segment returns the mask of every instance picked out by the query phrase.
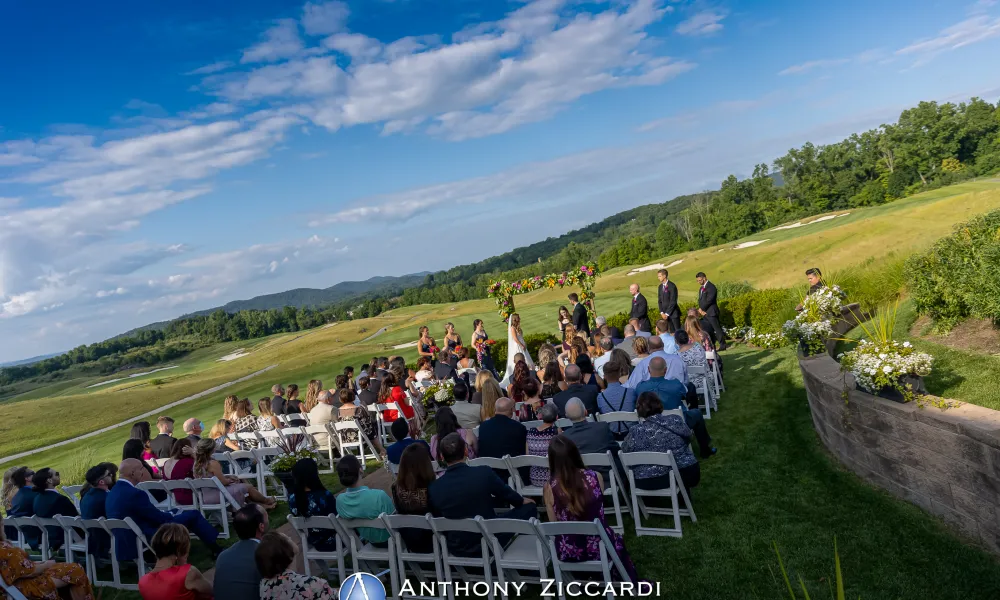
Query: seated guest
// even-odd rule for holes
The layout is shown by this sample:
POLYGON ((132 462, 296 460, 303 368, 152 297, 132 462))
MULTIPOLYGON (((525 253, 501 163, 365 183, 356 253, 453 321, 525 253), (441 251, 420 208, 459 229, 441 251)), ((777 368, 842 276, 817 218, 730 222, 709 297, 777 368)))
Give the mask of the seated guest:
POLYGON ((267 397, 263 397, 258 400, 258 410, 260 414, 256 418, 256 429, 259 431, 273 431, 284 427, 284 423, 272 412, 271 405, 271 398, 267 397))
MULTIPOLYGON (((220 463, 213 458, 215 447, 214 442, 209 439, 203 439, 196 445, 194 458, 193 473, 194 478, 215 478, 222 483, 232 498, 241 506, 249 502, 260 504, 267 509, 275 508, 277 503, 276 499, 267 497, 262 494, 252 485, 234 476, 224 474, 220 463)), ((221 492, 212 490, 204 490, 202 493, 206 502, 210 504, 218 504, 221 500, 221 492)))
POLYGON ((507 388, 507 396, 512 399, 515 403, 523 401, 525 397, 523 387, 531 379, 529 374, 530 370, 525 361, 515 359, 513 374, 510 379, 507 388))
MULTIPOLYGON (((703 346, 695 341, 691 340, 685 330, 678 330, 674 335, 678 349, 677 353, 684 362, 686 367, 699 367, 707 369, 708 364, 706 354, 703 346)), ((702 374, 689 378, 689 383, 693 384, 696 388, 704 385, 706 375, 702 374)))
MULTIPOLYGON (((312 458, 306 458, 298 461, 292 468, 292 473, 294 482, 293 489, 288 498, 288 503, 291 514, 296 517, 328 516, 337 514, 336 500, 333 494, 326 489, 319 476, 317 463, 312 458)), ((328 552, 336 549, 336 531, 327 529, 316 529, 309 532, 307 537, 309 545, 317 550, 328 552)))
MULTIPOLYGON (((341 483, 346 489, 336 498, 337 514, 342 519, 375 519, 384 513, 389 515, 396 514, 391 498, 381 489, 371 489, 361 484, 364 470, 359 459, 350 453, 338 461, 336 470, 341 483)), ((390 534, 387 530, 366 527, 357 529, 359 537, 377 547, 386 547, 390 534)))
POLYGON ((630 359, 635 358, 636 355, 634 345, 639 336, 636 335, 636 327, 630 323, 630 324, 625 327, 624 339, 615 347, 625 352, 629 355, 630 359))
POLYGON ((702 459, 715 454, 716 450, 711 447, 711 440, 701 411, 696 408, 688 408, 684 406, 683 400, 687 394, 687 387, 677 380, 665 378, 666 364, 660 357, 653 359, 649 365, 650 379, 640 384, 634 391, 638 395, 648 392, 653 392, 658 396, 665 410, 682 409, 687 425, 692 429, 699 444, 702 459))
POLYGON ((474 385, 475 390, 472 394, 471 398, 471 402, 478 405, 482 405, 482 396, 481 392, 483 387, 488 380, 496 381, 488 370, 483 370, 478 373, 475 380, 474 385))
POLYGON ((649 356, 649 342, 644 338, 637 336, 633 345, 634 356, 632 359, 633 366, 637 365, 644 359, 649 356))
MULTIPOLYGON (((228 435, 235 432, 232 421, 225 419, 219 419, 213 426, 210 431, 208 437, 216 442, 216 452, 239 451, 242 449, 238 442, 228 438, 228 435)), ((183 438, 190 443, 193 449, 195 442, 191 442, 190 438, 183 438)))
POLYGON ((463 346, 456 349, 454 354, 457 359, 456 368, 457 370, 472 369, 476 369, 476 361, 474 358, 470 358, 468 347, 463 346))
MULTIPOLYGON (((588 412, 580 399, 574 397, 566 404, 566 417, 573 422, 573 426, 564 430, 561 434, 575 444, 581 454, 599 453, 603 455, 610 451, 615 455, 619 447, 618 443, 614 438, 608 423, 587 420, 588 412)), ((602 474, 603 480, 607 484, 610 470, 609 468, 601 468, 597 470, 602 474)))
POLYGON ((479 395, 480 414, 480 418, 483 422, 495 415, 496 409, 496 402, 505 395, 501 387, 491 376, 483 382, 479 395))
POLYGON ((222 552, 216 561, 213 584, 216 589, 225 590, 225 598, 233 600, 258 600, 260 596, 260 587, 261 577, 254 560, 254 554, 261 538, 268 529, 269 524, 267 512, 258 505, 249 505, 237 510, 233 520, 233 528, 240 540, 222 552))
POLYGON ((514 402, 509 398, 503 397, 496 402, 496 414, 491 418, 483 422, 479 427, 478 446, 478 455, 484 457, 501 458, 506 455, 515 456, 523 455, 526 451, 526 442, 527 430, 521 423, 513 419, 514 402))
POLYGON ((455 398, 455 402, 450 408, 457 417, 460 427, 470 431, 481 424, 480 405, 474 404, 469 396, 469 388, 464 381, 459 380, 455 385, 453 391, 455 398))
MULTIPOLYGON (((85 476, 87 484, 85 491, 81 490, 80 515, 83 519, 94 520, 101 518, 107 518, 106 503, 108 492, 114 482, 117 466, 107 463, 103 463, 89 469, 85 476)), ((89 532, 88 549, 91 555, 106 558, 110 551, 110 537, 106 532, 93 530, 89 532)))
MULTIPOLYGON (((433 511, 430 505, 429 486, 436 478, 430 454, 421 445, 411 445, 402 454, 396 479, 391 488, 392 502, 398 514, 423 516, 433 511)), ((429 553, 433 552, 432 532, 418 529, 407 528, 400 531, 408 552, 429 553)))
POLYGON ((362 406, 366 407, 377 403, 377 396, 375 392, 370 389, 371 383, 371 379, 366 375, 362 375, 358 380, 359 391, 357 395, 362 406))
MULTIPOLYGON (((132 518, 148 540, 154 535, 159 526, 165 523, 176 523, 184 526, 200 538, 211 551, 214 557, 220 553, 221 549, 216 542, 219 534, 213 526, 197 511, 184 511, 173 514, 156 509, 145 492, 135 487, 141 482, 150 480, 149 474, 138 459, 125 459, 119 467, 120 479, 111 489, 107 496, 106 502, 107 518, 112 519, 132 518)), ((124 561, 137 559, 134 534, 124 530, 114 530, 114 536, 118 560, 124 561)))
POLYGON ((605 335, 600 342, 600 347, 602 351, 601 355, 593 361, 593 364, 597 373, 601 378, 605 378, 604 369, 605 365, 611 360, 614 347, 611 338, 605 335))
MULTIPOLYGON (((466 444, 457 433, 452 433, 441 440, 439 447, 440 454, 448 466, 446 472, 439 478, 431 483, 429 489, 430 503, 433 515, 450 519, 471 519, 478 516, 487 519, 498 518, 495 508, 498 501, 513 508, 499 517, 525 520, 538 516, 534 500, 522 497, 507 485, 488 467, 471 467, 466 464, 466 444)), ((458 556, 475 556, 480 554, 480 535, 474 533, 448 532, 447 537, 448 551, 458 556)))
POLYGON ((406 419, 401 417, 392 423, 390 430, 393 436, 396 441, 386 449, 386 454, 388 461, 394 464, 398 464, 404 450, 411 444, 422 444, 430 453, 430 447, 424 440, 420 439, 414 435, 413 427, 406 419))
POLYGON ((604 384, 601 378, 597 376, 591 357, 585 354, 581 354, 576 359, 575 363, 578 368, 579 366, 582 376, 582 382, 584 385, 588 385, 600 388, 604 384))
POLYGON ((663 350, 668 354, 676 354, 677 352, 678 345, 675 341, 673 334, 670 330, 670 325, 668 321, 664 319, 660 319, 656 323, 657 338, 659 336, 663 343, 663 350))
MULTIPOLYGON (((57 487, 61 482, 59 473, 49 468, 43 468, 36 472, 32 479, 36 494, 33 504, 34 515, 43 518, 51 518, 57 515, 68 517, 75 517, 79 515, 76 507, 72 500, 58 491, 57 487)), ((61 547, 64 541, 64 533, 62 527, 48 527, 48 542, 51 550, 54 551, 61 547)))
POLYGON ((542 382, 541 397, 546 400, 555 397, 557 394, 566 389, 567 385, 564 379, 559 363, 554 358, 545 364, 542 377, 542 382))
POLYGON ((525 382, 522 388, 523 394, 523 400, 520 408, 515 416, 520 422, 538 420, 537 411, 547 402, 541 398, 541 387, 538 381, 532 380, 525 382))
MULTIPOLYGON (((317 405, 310 410, 309 415, 311 426, 324 425, 337 422, 338 408, 334 406, 334 396, 329 390, 322 390, 317 396, 317 405)), ((321 432, 314 434, 314 438, 321 448, 326 448, 329 443, 329 434, 321 432)))
POLYGON ((434 379, 440 381, 450 379, 454 381, 458 378, 456 370, 451 363, 451 351, 444 349, 439 352, 438 360, 433 370, 434 379))
POLYGON ((618 372, 620 376, 619 382, 625 385, 633 369, 630 358, 627 353, 622 350, 616 348, 611 351, 611 357, 606 365, 615 364, 618 366, 618 372))
POLYGON ((437 447, 438 441, 447 435, 454 432, 459 434, 466 443, 468 450, 468 458, 475 458, 478 441, 472 430, 468 430, 461 427, 455 414, 450 407, 442 407, 437 410, 435 416, 436 432, 432 437, 430 443, 430 450, 431 454, 435 459, 439 459, 437 451, 437 447))
POLYGON ((272 413, 277 415, 285 413, 286 399, 284 398, 285 390, 281 384, 273 384, 271 391, 273 396, 271 400, 271 409, 272 413))
POLYGON ((285 535, 276 531, 270 531, 263 535, 255 551, 255 562, 262 579, 260 586, 260 600, 287 600, 305 598, 312 600, 334 600, 339 598, 327 581, 321 578, 298 574, 291 570, 297 550, 296 545, 285 535))
POLYGON ((186 529, 182 525, 171 523, 162 524, 151 540, 150 545, 157 559, 154 568, 140 578, 138 585, 143 600, 194 600, 199 597, 211 597, 213 592, 213 584, 202 574, 198 568, 188 563, 191 546, 190 537, 186 529))
MULTIPOLYGON (((194 446, 187 438, 181 440, 177 440, 172 448, 170 456, 163 468, 164 478, 168 480, 181 480, 192 477, 195 451, 194 446)), ((180 503, 185 504, 190 504, 190 496, 188 496, 188 501, 180 503)))
MULTIPOLYGON (((543 493, 549 522, 564 521, 600 521, 627 573, 615 573, 617 580, 638 583, 638 577, 621 535, 614 532, 607 522, 604 513, 603 479, 601 474, 585 467, 579 450, 572 441, 565 436, 561 435, 553 439, 548 449, 548 458, 551 481, 545 484, 543 493)), ((560 560, 573 561, 601 561, 600 541, 597 536, 564 535, 556 537, 555 546, 560 560)))
POLYGON ((633 318, 629 320, 629 324, 633 326, 635 330, 637 338, 638 337, 650 338, 652 334, 646 330, 649 326, 648 324, 648 320, 646 320, 645 330, 637 318, 633 318))
POLYGON ((150 432, 150 424, 146 421, 134 423, 130 431, 130 439, 135 440, 139 440, 143 446, 143 451, 141 457, 142 460, 147 462, 151 467, 154 474, 159 480, 160 476, 159 470, 152 461, 157 458, 150 448, 151 435, 150 432))
POLYGON ((174 420, 168 416, 162 416, 157 419, 156 425, 158 431, 158 435, 150 441, 149 446, 151 451, 156 458, 165 459, 169 457, 173 443, 176 441, 172 436, 174 424, 174 420))
MULTIPOLYGON (((140 439, 133 438, 126 441, 123 447, 122 460, 131 459, 139 460, 142 467, 148 474, 148 480, 158 480, 162 479, 162 475, 158 469, 153 469, 151 465, 142 458, 145 453, 145 449, 143 444, 140 439)), ((157 489, 150 492, 159 503, 167 499, 167 493, 161 489, 157 489)))
POLYGON ((415 418, 415 412, 408 400, 403 386, 405 385, 405 376, 403 372, 397 369, 387 373, 382 380, 378 394, 378 404, 388 404, 394 402, 397 404, 400 410, 390 409, 383 411, 383 420, 391 422, 404 415, 407 420, 415 418), (398 413, 402 411, 402 416, 398 413))
POLYGON ((183 429, 187 437, 194 443, 200 440, 200 437, 204 427, 201 421, 197 419, 192 418, 185 421, 183 429))
POLYGON ((665 378, 670 379, 676 379, 686 386, 688 381, 686 367, 682 359, 676 354, 666 354, 662 348, 662 341, 658 336, 650 337, 648 341, 651 351, 649 356, 636 365, 631 374, 626 385, 633 399, 637 397, 635 390, 638 385, 650 378, 649 363, 656 358, 662 359, 667 368, 665 378))
MULTIPOLYGON (((35 472, 27 467, 21 467, 12 474, 11 480, 17 491, 12 498, 7 514, 12 517, 29 517, 34 516, 34 501, 37 495, 32 482, 35 472)), ((23 530, 26 540, 32 548, 37 549, 41 539, 41 532, 37 528, 28 527, 23 530)), ((16 530, 12 526, 9 530, 12 537, 18 535, 16 530)))
MULTIPOLYGON (((675 414, 663 415, 663 403, 655 392, 645 392, 639 396, 636 411, 640 419, 639 423, 633 425, 622 446, 622 452, 671 452, 679 470, 679 476, 688 492, 700 482, 700 466, 689 445, 693 433, 683 418, 675 414)), ((639 465, 634 468, 637 488, 648 490, 655 490, 669 487, 669 467, 654 465, 639 465)))
MULTIPOLYGON (((353 422, 381 456, 385 454, 377 427, 376 416, 365 407, 359 406, 355 391, 344 387, 339 392, 340 407, 338 413, 338 422, 353 422)), ((360 438, 356 430, 344 430, 339 432, 342 442, 353 443, 359 442, 360 438)))
POLYGON ((416 372, 413 378, 418 382, 429 381, 435 379, 435 372, 431 358, 427 356, 420 356, 416 364, 416 372))
POLYGON ((302 412, 301 407, 302 403, 299 397, 299 388, 297 384, 289 384, 286 389, 286 396, 285 413, 286 415, 299 414, 302 412))
MULTIPOLYGON (((598 394, 597 402, 600 414, 605 414, 613 412, 631 412, 636 408, 627 396, 626 389, 620 382, 619 371, 619 364, 611 363, 606 366, 606 372, 608 376, 606 388, 598 394)), ((629 423, 625 422, 610 423, 612 432, 617 440, 623 440, 628 431, 629 423)))
POLYGON ((66 590, 73 600, 93 600, 91 585, 87 577, 84 567, 75 563, 58 563, 53 560, 37 563, 32 560, 27 552, 19 548, 6 538, 2 518, 0 518, 0 575, 6 585, 16 588, 28 600, 55 600, 61 597, 59 590, 66 590))
MULTIPOLYGON (((533 456, 547 456, 549 444, 560 432, 556 424, 558 417, 558 412, 553 404, 546 404, 537 411, 537 416, 542 420, 542 424, 535 428, 527 430, 526 445, 526 454, 533 456)), ((529 472, 531 486, 543 486, 548 482, 549 472, 548 468, 532 466, 529 472)))
POLYGON ((595 414, 598 412, 597 397, 599 390, 597 386, 584 385, 582 381, 582 373, 579 367, 574 364, 566 366, 565 373, 565 378, 568 385, 566 389, 555 396, 553 400, 559 412, 560 416, 566 416, 565 409, 567 402, 572 398, 579 398, 590 413, 595 414))
POLYGON ((2 509, 8 512, 11 508, 11 501, 19 488, 13 483, 12 479, 15 473, 24 468, 23 466, 11 466, 4 472, 2 484, 2 490, 0 490, 0 498, 2 498, 2 509))

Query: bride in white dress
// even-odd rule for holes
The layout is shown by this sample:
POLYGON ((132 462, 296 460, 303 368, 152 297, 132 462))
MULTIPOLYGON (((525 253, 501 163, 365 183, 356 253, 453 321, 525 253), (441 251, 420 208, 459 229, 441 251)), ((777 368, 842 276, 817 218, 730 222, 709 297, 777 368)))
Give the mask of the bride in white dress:
POLYGON ((528 367, 534 370, 534 363, 526 347, 524 340, 523 332, 520 325, 520 317, 516 312, 510 315, 508 330, 508 351, 505 378, 509 378, 513 372, 514 366, 514 358, 515 354, 519 353, 523 354, 528 367))

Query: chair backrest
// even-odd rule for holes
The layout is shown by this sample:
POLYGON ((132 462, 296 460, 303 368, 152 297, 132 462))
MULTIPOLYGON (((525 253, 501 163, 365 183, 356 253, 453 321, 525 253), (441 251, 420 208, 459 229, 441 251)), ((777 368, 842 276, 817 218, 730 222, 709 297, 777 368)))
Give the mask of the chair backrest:
POLYGON ((315 549, 308 548, 308 534, 310 530, 328 530, 336 532, 340 535, 340 530, 333 521, 333 517, 328 516, 296 517, 289 516, 287 520, 299 534, 301 539, 302 548, 311 552, 316 552, 315 549))
POLYGON ((559 418, 556 422, 556 426, 562 429, 566 429, 572 427, 574 423, 570 419, 566 418, 559 418))
POLYGON ((687 365, 687 372, 689 377, 694 376, 703 375, 707 374, 707 367, 704 365, 687 365))
POLYGON ((218 478, 212 477, 187 480, 193 490, 195 490, 199 506, 206 508, 230 507, 234 510, 239 510, 241 507, 218 478), (211 491, 218 491, 220 499, 219 503, 206 503, 204 493, 206 490, 211 491))
MULTIPOLYGON (((611 563, 622 577, 627 577, 627 572, 603 526, 597 518, 593 522, 581 521, 567 522, 563 521, 542 523, 536 525, 540 535, 549 541, 549 546, 553 561, 559 564, 562 569, 572 571, 574 565, 582 566, 586 563, 576 563, 572 561, 560 561, 554 551, 555 545, 555 536, 564 535, 577 535, 594 536, 600 538, 600 545, 601 563, 606 564, 609 558, 611 563)), ((581 570, 592 570, 585 568, 581 570)))
POLYGON ((616 411, 614 412, 598 414, 596 419, 600 422, 636 422, 640 419, 635 411, 616 411))
POLYGON ((507 457, 507 462, 510 472, 520 468, 531 467, 537 467, 548 468, 548 460, 547 456, 523 455, 513 457, 507 457))
POLYGON ((358 528, 368 528, 386 531, 391 537, 391 532, 388 526, 381 516, 387 516, 383 512, 380 516, 373 519, 346 519, 338 517, 331 517, 335 525, 339 525, 343 536, 350 541, 353 550, 358 550, 362 548, 365 543, 361 538, 358 532, 358 528))
POLYGON ((451 519, 427 517, 438 540, 439 546, 442 550, 442 558, 446 564, 452 562, 452 557, 448 554, 447 533, 456 533, 475 534, 481 540, 481 555, 477 557, 460 557, 457 562, 469 562, 470 558, 474 560, 481 560, 484 570, 489 568, 489 557, 488 541, 476 520, 472 519, 451 519))
POLYGON ((682 408, 677 408, 673 409, 665 409, 660 413, 665 416, 670 415, 675 415, 679 417, 684 418, 684 412, 682 408))
POLYGON ((6 582, 0 577, 0 588, 9 600, 28 600, 20 591, 19 589, 11 585, 6 584, 6 582))
POLYGON ((269 447, 276 447, 280 445, 283 439, 278 430, 271 430, 269 431, 261 431, 255 432, 262 443, 269 447))
POLYGON ((168 496, 167 500, 168 504, 171 509, 178 509, 197 508, 197 498, 194 493, 194 490, 190 483, 191 479, 183 480, 166 480, 158 482, 161 488, 168 492, 168 496), (191 493, 192 503, 187 505, 180 503, 174 493, 176 491, 186 491, 191 493))
POLYGON ((541 426, 544 422, 541 420, 533 420, 529 421, 524 421, 520 423, 527 429, 536 429, 541 426))
POLYGON ((510 468, 506 458, 480 457, 474 459, 470 459, 466 462, 470 466, 487 466, 493 469, 500 470, 510 471, 510 468))
POLYGON ((653 465, 671 467, 677 467, 672 454, 669 450, 665 452, 636 452, 620 453, 622 465, 627 469, 640 465, 653 465))
POLYGON ((79 493, 83 487, 82 485, 74 485, 70 486, 60 486, 60 488, 77 506, 79 509, 79 493))
POLYGON ((172 500, 172 494, 168 493, 171 488, 166 485, 173 482, 162 480, 152 480, 139 483, 136 487, 141 490, 145 491, 149 497, 151 503, 155 506, 162 509, 169 506, 169 504, 172 500), (152 493, 155 490, 163 491, 167 496, 164 500, 160 501, 155 498, 152 493))

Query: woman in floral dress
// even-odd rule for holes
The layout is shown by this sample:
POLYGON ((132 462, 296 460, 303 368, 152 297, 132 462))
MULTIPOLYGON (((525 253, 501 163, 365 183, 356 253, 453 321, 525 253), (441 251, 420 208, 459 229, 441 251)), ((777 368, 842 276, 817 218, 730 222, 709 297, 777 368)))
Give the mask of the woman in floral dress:
POLYGON ((60 600, 59 589, 69 588, 69 595, 72 600, 93 600, 91 585, 82 566, 75 563, 57 563, 52 560, 39 563, 33 562, 25 552, 7 541, 0 517, 0 575, 7 585, 15 587, 30 600, 60 600))
POLYGON ((269 531, 263 535, 255 552, 255 562, 262 578, 259 591, 261 600, 332 600, 338 597, 325 579, 299 574, 291 570, 297 547, 286 535, 275 531, 269 531))
MULTIPOLYGON (((549 521, 590 521, 599 520, 627 573, 614 573, 616 580, 638 582, 636 570, 625 547, 623 538, 609 527, 605 518, 601 475, 585 467, 577 446, 563 435, 557 435, 549 444, 548 455, 551 478, 543 491, 549 521)), ((583 561, 600 560, 600 538, 596 536, 562 535, 556 537, 556 548, 560 561, 583 561)))

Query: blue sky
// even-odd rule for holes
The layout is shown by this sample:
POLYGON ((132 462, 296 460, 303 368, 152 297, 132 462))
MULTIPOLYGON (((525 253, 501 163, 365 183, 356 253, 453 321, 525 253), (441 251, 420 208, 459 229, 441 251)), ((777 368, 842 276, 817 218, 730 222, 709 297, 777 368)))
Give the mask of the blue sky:
POLYGON ((7 3, 0 24, 0 332, 0 362, 60 350, 113 336, 129 328, 240 298, 297 287, 326 287, 343 280, 438 269, 476 260, 586 224, 631 207, 717 186, 728 173, 744 175, 805 141, 821 143, 895 119, 900 110, 923 99, 962 100, 977 94, 995 103, 1000 91, 1000 7, 995 0, 846 2, 639 0, 605 2, 428 0, 177 2, 7 3))

